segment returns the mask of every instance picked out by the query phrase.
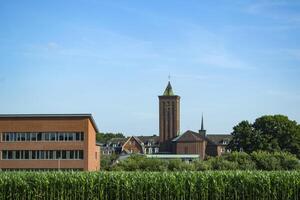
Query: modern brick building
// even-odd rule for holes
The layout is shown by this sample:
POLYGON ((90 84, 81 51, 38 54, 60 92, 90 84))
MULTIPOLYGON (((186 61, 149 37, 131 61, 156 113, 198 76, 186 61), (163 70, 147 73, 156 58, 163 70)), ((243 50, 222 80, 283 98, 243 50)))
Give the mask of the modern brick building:
POLYGON ((91 114, 41 114, 43 115, 35 114, 33 115, 21 114, 15 115, 0 115, 0 170, 68 170, 91 171, 95 171, 100 169, 100 147, 96 146, 96 133, 98 129, 91 114))

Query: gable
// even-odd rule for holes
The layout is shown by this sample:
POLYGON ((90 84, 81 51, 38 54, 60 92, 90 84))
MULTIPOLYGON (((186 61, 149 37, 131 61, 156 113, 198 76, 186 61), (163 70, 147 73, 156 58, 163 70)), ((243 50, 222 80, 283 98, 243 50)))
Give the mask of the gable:
POLYGON ((196 142, 203 141, 203 140, 200 135, 194 132, 190 131, 187 131, 181 135, 177 137, 172 140, 174 142, 196 142))

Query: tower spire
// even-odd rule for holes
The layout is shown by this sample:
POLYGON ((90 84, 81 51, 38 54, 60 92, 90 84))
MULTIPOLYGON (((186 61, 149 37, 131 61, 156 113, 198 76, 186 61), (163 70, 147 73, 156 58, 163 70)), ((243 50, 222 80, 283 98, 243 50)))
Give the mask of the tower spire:
POLYGON ((174 95, 170 81, 168 81, 168 84, 164 92, 163 96, 174 96, 174 95))
POLYGON ((203 114, 202 112, 201 125, 201 129, 199 131, 200 134, 205 137, 206 135, 206 130, 204 128, 204 121, 203 114))
POLYGON ((203 113, 202 113, 201 126, 201 130, 203 131, 204 130, 204 126, 203 113))

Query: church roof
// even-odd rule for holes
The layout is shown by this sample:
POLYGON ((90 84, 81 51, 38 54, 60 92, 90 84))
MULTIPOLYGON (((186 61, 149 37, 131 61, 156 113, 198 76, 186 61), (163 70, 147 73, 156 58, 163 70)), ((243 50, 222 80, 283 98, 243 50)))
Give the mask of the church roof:
POLYGON ((232 139, 232 135, 224 134, 209 134, 205 135, 205 136, 199 133, 189 130, 176 137, 171 141, 174 142, 190 142, 201 141, 205 140, 214 145, 227 145, 230 140, 232 139))
POLYGON ((228 134, 207 134, 206 136, 209 140, 210 141, 212 142, 216 145, 222 145, 226 144, 224 142, 228 143, 232 138, 232 135, 228 134))
POLYGON ((202 141, 206 139, 200 134, 195 132, 194 132, 190 130, 189 130, 184 133, 178 136, 171 141, 174 142, 187 142, 202 141))
POLYGON ((174 96, 174 95, 170 81, 169 81, 167 86, 164 92, 163 96, 174 96))

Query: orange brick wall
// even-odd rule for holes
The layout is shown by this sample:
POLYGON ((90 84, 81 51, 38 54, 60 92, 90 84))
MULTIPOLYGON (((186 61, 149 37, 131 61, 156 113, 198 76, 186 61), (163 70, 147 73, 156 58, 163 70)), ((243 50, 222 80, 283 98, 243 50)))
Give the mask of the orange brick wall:
POLYGON ((95 158, 95 153, 100 150, 96 145, 95 136, 96 132, 89 118, 81 117, 71 118, 0 118, 0 151, 5 150, 84 150, 84 160, 7 160, 0 160, 0 168, 58 168, 60 165, 60 168, 81 168, 88 171, 100 170, 100 160, 95 158), (28 141, 6 142, 2 141, 2 132, 84 132, 84 141, 71 141, 61 142, 57 141, 53 142, 47 141, 28 141))
POLYGON ((143 149, 142 149, 141 145, 139 145, 137 141, 132 137, 131 137, 129 141, 128 141, 123 145, 123 149, 129 151, 130 153, 132 149, 132 153, 143 153, 143 149))

